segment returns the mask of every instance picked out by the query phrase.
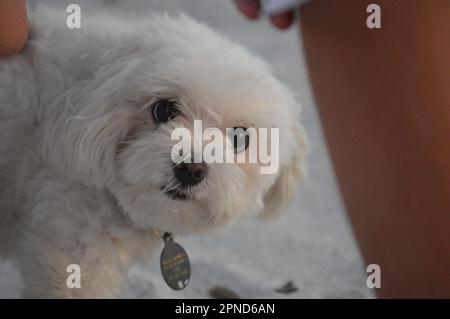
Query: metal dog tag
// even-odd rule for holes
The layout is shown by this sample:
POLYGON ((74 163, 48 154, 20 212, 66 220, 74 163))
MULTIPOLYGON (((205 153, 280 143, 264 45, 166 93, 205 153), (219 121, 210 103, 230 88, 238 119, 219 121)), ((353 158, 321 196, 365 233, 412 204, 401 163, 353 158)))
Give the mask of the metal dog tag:
POLYGON ((188 284, 190 279, 190 264, 188 256, 186 252, 180 244, 173 242, 173 236, 169 233, 163 234, 164 244, 165 245, 161 254, 160 262, 161 272, 163 277, 165 281, 169 287, 175 290, 181 290, 185 288, 188 284))

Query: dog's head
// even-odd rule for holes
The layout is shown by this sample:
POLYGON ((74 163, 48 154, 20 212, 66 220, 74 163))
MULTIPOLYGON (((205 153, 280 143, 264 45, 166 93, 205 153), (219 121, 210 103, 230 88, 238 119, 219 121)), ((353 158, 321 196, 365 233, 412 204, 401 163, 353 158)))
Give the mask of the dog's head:
POLYGON ((104 57, 104 65, 89 86, 89 97, 84 101, 82 110, 70 121, 71 150, 76 160, 77 176, 98 187, 106 187, 112 192, 125 212, 134 224, 140 227, 153 227, 177 233, 184 233, 226 225, 238 218, 252 213, 273 216, 279 213, 290 200, 304 176, 305 136, 299 123, 300 107, 294 100, 290 91, 272 76, 267 65, 241 47, 216 34, 208 28, 185 17, 174 19, 163 17, 154 20, 148 30, 144 28, 137 35, 139 42, 132 45, 123 45, 104 57), (192 133, 189 145, 198 143, 202 146, 189 151, 176 149, 181 139, 173 139, 174 129, 192 133), (232 153, 233 163, 211 162, 202 157, 206 154, 214 154, 222 149, 224 155, 232 153), (250 145, 256 146, 257 160, 250 162, 250 145), (236 157, 243 154, 247 156, 245 163, 238 163, 236 157), (264 162, 259 153, 265 154, 272 160, 264 162), (230 135, 234 128, 240 128, 238 136, 230 135), (201 130, 194 125, 194 120, 201 120, 201 130), (267 139, 262 141, 262 129, 267 131, 267 139), (182 158, 174 161, 174 155, 179 154, 182 158), (278 136, 274 135, 273 128, 278 129, 278 136))

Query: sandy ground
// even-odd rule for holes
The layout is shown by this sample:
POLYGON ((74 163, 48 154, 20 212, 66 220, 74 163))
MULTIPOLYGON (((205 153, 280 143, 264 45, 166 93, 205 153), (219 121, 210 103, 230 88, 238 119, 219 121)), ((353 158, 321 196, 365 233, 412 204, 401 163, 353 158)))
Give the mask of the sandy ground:
MULTIPOLYGON (((309 85, 297 28, 284 32, 274 30, 267 21, 249 22, 237 13, 230 0, 120 0, 78 1, 34 0, 31 4, 38 2, 79 3, 83 9, 103 10, 107 7, 122 11, 125 15, 144 14, 149 11, 184 12, 204 22, 238 42, 246 45, 250 50, 266 59, 273 67, 274 73, 297 93, 304 110, 304 122, 310 138, 311 152, 309 159, 309 181, 296 198, 286 215, 272 223, 249 220, 221 233, 179 239, 190 255, 192 267, 191 284, 182 292, 171 291, 163 282, 159 270, 159 259, 155 258, 142 265, 134 266, 129 274, 128 297, 137 298, 208 298, 211 287, 227 287, 243 298, 372 298, 373 294, 365 285, 365 270, 345 215, 329 160, 309 85), (288 294, 275 291, 290 280, 298 290, 288 294)), ((9 260, 0 264, 0 298, 20 298, 21 284, 20 275, 14 270, 14 266, 9 260)))

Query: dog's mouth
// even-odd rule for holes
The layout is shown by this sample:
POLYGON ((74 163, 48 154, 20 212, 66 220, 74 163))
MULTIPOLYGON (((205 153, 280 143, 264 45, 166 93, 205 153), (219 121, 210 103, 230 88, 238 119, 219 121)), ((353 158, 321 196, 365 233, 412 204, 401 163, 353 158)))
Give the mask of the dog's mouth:
POLYGON ((167 190, 166 187, 160 187, 161 190, 165 195, 174 200, 188 200, 192 199, 191 197, 182 190, 177 188, 178 189, 175 189, 167 190))

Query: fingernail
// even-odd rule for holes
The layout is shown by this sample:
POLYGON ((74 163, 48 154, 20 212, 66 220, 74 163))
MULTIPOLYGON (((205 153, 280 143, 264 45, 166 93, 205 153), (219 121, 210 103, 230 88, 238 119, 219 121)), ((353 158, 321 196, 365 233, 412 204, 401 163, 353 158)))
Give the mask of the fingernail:
POLYGON ((254 19, 258 17, 260 12, 260 5, 259 1, 255 0, 237 0, 235 1, 241 12, 245 14, 248 18, 254 19))

